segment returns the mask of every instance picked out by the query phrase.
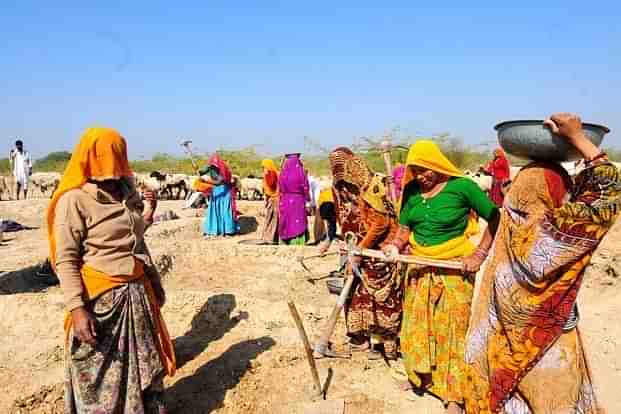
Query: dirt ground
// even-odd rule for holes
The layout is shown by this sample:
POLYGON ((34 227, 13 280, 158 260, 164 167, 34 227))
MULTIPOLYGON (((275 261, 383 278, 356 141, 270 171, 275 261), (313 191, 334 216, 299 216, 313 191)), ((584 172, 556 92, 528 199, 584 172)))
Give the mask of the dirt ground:
MULTIPOLYGON (((312 383, 302 346, 287 307, 288 299, 296 303, 311 339, 316 338, 327 320, 336 298, 328 294, 324 281, 311 282, 296 260, 301 255, 314 253, 314 248, 266 247, 239 244, 240 240, 256 238, 261 203, 241 202, 244 235, 226 239, 202 240, 199 229, 200 221, 191 210, 181 210, 181 202, 160 203, 160 211, 173 210, 182 218, 154 226, 148 233, 148 242, 163 275, 168 296, 164 314, 176 346, 179 362, 178 374, 167 382, 167 396, 172 413, 270 413, 281 414, 304 413, 304 406, 311 402, 312 383)), ((0 392, 0 413, 61 413, 63 370, 62 326, 63 310, 60 288, 47 286, 35 277, 34 266, 46 257, 47 247, 44 217, 46 199, 23 202, 0 202, 0 217, 12 219, 39 229, 5 235, 5 242, 0 247, 0 392)), ((621 302, 618 298, 621 291, 620 224, 611 232, 598 251, 581 294, 581 328, 587 341, 592 365, 602 402, 610 414, 621 412, 621 401, 618 397, 621 380, 621 302)), ((318 364, 322 377, 332 376, 326 397, 331 401, 345 400, 345 413, 443 413, 441 405, 432 399, 416 397, 398 390, 390 374, 391 368, 383 361, 370 361, 359 355, 350 360, 320 360, 318 364)), ((336 267, 336 258, 325 258, 312 262, 316 276, 324 275, 336 267)), ((343 338, 344 326, 341 321, 334 341, 343 338)))

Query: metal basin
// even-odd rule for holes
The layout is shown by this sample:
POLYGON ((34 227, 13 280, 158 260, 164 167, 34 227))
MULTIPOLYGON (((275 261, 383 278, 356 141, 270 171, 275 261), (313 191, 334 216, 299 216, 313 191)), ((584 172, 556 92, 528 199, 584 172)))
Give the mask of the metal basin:
MULTIPOLYGON (((503 122, 496 125, 495 129, 498 133, 499 144, 506 152, 517 157, 535 160, 543 160, 561 162, 583 158, 576 149, 562 138, 554 134, 544 125, 542 120, 517 120, 503 122)), ((593 142, 596 146, 600 146, 604 137, 610 130, 604 126, 595 124, 583 123, 583 129, 587 138, 593 142)))

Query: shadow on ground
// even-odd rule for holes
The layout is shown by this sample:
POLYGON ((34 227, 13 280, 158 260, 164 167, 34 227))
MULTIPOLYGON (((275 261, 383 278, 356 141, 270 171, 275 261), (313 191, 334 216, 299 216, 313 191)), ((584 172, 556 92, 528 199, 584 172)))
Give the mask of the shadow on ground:
POLYGON ((228 294, 220 294, 210 297, 194 317, 191 324, 190 330, 182 336, 175 339, 174 343, 176 351, 177 361, 177 367, 180 368, 194 359, 204 351, 211 342, 221 339, 226 333, 230 331, 238 325, 240 321, 248 318, 247 312, 242 312, 238 315, 231 317, 232 312, 236 309, 236 300, 234 295, 228 294))
POLYGON ((240 235, 244 235, 256 232, 258 228, 258 222, 255 217, 249 216, 240 216, 239 219, 240 231, 240 235))
POLYGON ((195 414, 211 413, 218 408, 222 408, 227 392, 235 388, 249 369, 251 361, 255 360, 258 356, 272 348, 276 343, 271 337, 262 337, 256 339, 244 341, 234 345, 221 355, 198 369, 194 375, 180 380, 167 390, 168 407, 172 413, 195 414))
POLYGON ((36 265, 19 270, 2 273, 0 268, 0 295, 6 295, 26 293, 34 293, 43 291, 52 286, 59 284, 58 278, 55 275, 46 273, 40 273, 41 265, 36 265))

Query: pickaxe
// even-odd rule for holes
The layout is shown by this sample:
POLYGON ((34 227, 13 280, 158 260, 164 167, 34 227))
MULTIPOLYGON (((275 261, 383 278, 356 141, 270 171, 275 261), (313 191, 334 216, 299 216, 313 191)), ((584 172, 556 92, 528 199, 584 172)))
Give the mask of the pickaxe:
POLYGON ((193 142, 190 140, 184 140, 179 144, 183 147, 190 157, 193 168, 195 172, 198 172, 199 168, 195 161, 193 152, 192 151, 190 146, 193 142))
POLYGON ((309 256, 301 256, 297 258, 298 262, 299 262, 303 269, 309 273, 314 274, 311 270, 305 263, 306 260, 321 258, 336 255, 340 253, 336 252, 329 252, 331 253, 320 254, 309 256))
POLYGON ((340 358, 350 358, 351 354, 341 354, 334 351, 329 348, 329 342, 338 321, 341 312, 348 298, 354 282, 355 277, 361 277, 358 267, 353 260, 357 237, 352 232, 348 232, 345 236, 345 240, 347 248, 347 259, 352 269, 352 273, 347 279, 330 316, 326 327, 319 341, 314 347, 315 355, 319 358, 327 357, 340 358))

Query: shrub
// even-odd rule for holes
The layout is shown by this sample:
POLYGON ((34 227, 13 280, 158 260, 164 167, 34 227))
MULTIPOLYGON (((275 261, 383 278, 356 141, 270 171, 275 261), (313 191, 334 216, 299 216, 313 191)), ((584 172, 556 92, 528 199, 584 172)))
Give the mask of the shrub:
POLYGON ((53 152, 42 158, 34 162, 33 168, 35 171, 52 172, 63 172, 67 164, 71 157, 71 153, 66 151, 61 151, 57 152, 53 152))

